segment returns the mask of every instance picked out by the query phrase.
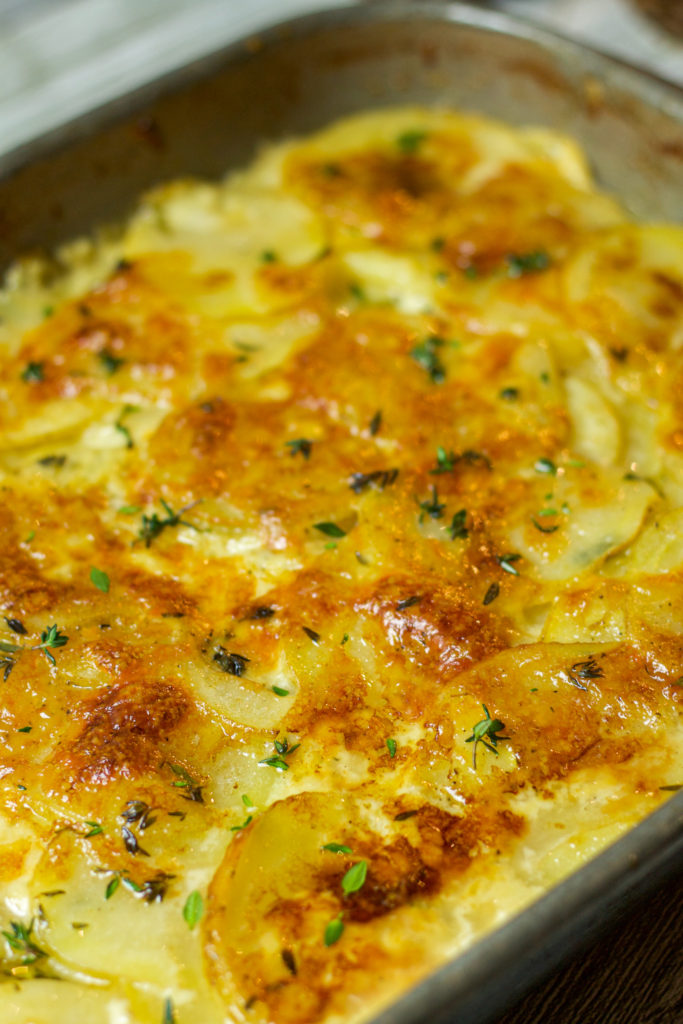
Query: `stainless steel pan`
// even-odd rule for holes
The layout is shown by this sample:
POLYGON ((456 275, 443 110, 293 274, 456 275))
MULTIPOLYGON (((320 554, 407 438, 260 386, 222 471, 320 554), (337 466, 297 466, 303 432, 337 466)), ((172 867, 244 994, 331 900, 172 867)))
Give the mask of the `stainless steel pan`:
MULTIPOLYGON (((600 184, 620 197, 637 215, 651 219, 683 220, 683 94, 676 88, 618 62, 500 14, 457 3, 379 2, 301 18, 269 29, 180 70, 0 159, 0 271, 19 253, 36 248, 50 250, 67 239, 124 216, 142 189, 176 175, 222 176, 226 169, 246 162, 263 142, 314 129, 338 116, 363 108, 407 102, 452 105, 522 123, 548 124, 573 134, 586 148, 600 184)), ((486 1024, 599 930, 680 869, 683 858, 683 792, 626 837, 511 922, 435 974, 379 1017, 376 1024, 486 1024)))

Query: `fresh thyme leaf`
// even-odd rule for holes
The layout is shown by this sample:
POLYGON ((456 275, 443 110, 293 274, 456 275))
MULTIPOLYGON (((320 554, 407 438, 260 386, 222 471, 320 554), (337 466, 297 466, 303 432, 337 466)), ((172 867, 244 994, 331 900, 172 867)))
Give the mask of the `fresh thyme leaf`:
POLYGON ((93 821, 86 820, 85 825, 89 827, 89 831, 83 837, 87 839, 98 835, 103 834, 104 830, 101 824, 97 822, 93 821))
POLYGON ((323 940, 326 947, 328 947, 336 943, 341 937, 344 930, 344 926, 341 914, 328 923, 325 929, 323 940))
POLYGON ((275 608, 268 606, 257 606, 252 611, 249 617, 254 620, 259 620, 268 619, 275 615, 275 608))
POLYGON ((204 803, 203 792, 202 794, 203 786, 198 783, 182 765, 165 762, 177 778, 173 785, 176 788, 187 790, 182 795, 186 800, 202 804, 204 803))
POLYGON ((378 410, 373 416, 370 422, 368 430, 371 436, 376 436, 380 429, 382 422, 382 411, 378 410))
POLYGON ((313 524, 315 529, 330 537, 339 538, 346 536, 346 532, 333 522, 326 521, 313 524))
POLYGON ((57 469, 62 468, 66 463, 67 459, 67 455, 48 455, 37 460, 38 464, 44 467, 52 467, 57 469))
POLYGON ((467 539, 469 532, 465 525, 467 514, 466 509, 461 509, 453 515, 451 525, 447 528, 452 540, 459 539, 467 539))
POLYGON ((437 447, 436 465, 434 469, 430 470, 430 474, 437 475, 453 471, 456 462, 458 458, 453 451, 448 452, 441 446, 437 447))
POLYGON ((376 484, 380 490, 384 490, 388 486, 394 483, 398 476, 399 472, 399 468, 394 468, 387 470, 378 470, 367 473, 354 472, 349 479, 349 487, 357 494, 362 493, 366 488, 372 484, 376 484))
POLYGON ((32 726, 25 726, 18 729, 18 732, 23 733, 30 733, 32 730, 32 726))
POLYGON ((438 350, 446 344, 443 338, 435 335, 430 335, 411 350, 410 355, 428 374, 433 383, 442 383, 446 377, 446 370, 438 354, 438 350))
POLYGON ((44 380, 44 363, 30 361, 22 372, 21 375, 21 379, 25 382, 40 382, 44 380))
POLYGON ((108 375, 112 375, 124 364, 125 360, 115 356, 107 350, 103 350, 98 355, 99 358, 104 370, 108 375))
POLYGON ((243 676, 247 665, 251 659, 238 653, 230 653, 219 645, 213 655, 213 659, 223 671, 234 676, 239 677, 243 676))
POLYGON ((519 396, 519 389, 514 387, 506 387, 499 392, 500 398, 506 401, 515 401, 519 396))
POLYGON ((396 144, 401 152, 406 155, 414 155, 427 137, 427 133, 422 130, 407 130, 399 135, 396 140, 396 144))
POLYGON ((349 638, 349 634, 345 632, 340 643, 340 646, 343 646, 348 642, 349 638))
POLYGON ((548 458, 542 457, 537 460, 533 468, 539 473, 553 475, 557 475, 557 468, 554 462, 548 458))
POLYGON ((184 514, 196 506, 200 502, 196 501, 181 509, 176 513, 164 499, 160 499, 160 503, 166 513, 166 517, 161 519, 156 512, 150 516, 143 514, 141 527, 138 533, 138 539, 143 540, 148 549, 153 541, 168 527, 175 527, 179 525, 184 525, 200 533, 200 528, 182 518, 184 514))
POLYGON ((367 299, 364 291, 361 285, 356 281, 352 281, 349 285, 349 290, 353 298, 358 302, 363 302, 367 299))
POLYGON ((556 532, 559 529, 559 525, 551 525, 545 526, 538 522, 538 520, 534 516, 530 516, 533 524, 540 532, 548 534, 556 532))
POLYGON ((427 515, 434 519, 439 519, 443 517, 443 511, 446 506, 445 502, 440 502, 438 496, 437 488, 433 485, 431 488, 431 498, 418 503, 421 510, 419 521, 423 523, 425 515, 427 515))
POLYGON ((419 604, 422 599, 421 595, 413 595, 398 602, 396 606, 396 611, 402 611, 407 609, 417 604, 419 604))
POLYGON ((16 921, 9 921, 10 930, 1 932, 13 952, 19 954, 23 965, 28 965, 34 963, 39 959, 45 958, 48 954, 33 942, 32 934, 34 923, 32 919, 28 926, 16 921))
POLYGON ((15 633, 19 635, 27 635, 28 632, 23 624, 20 620, 13 618, 9 618, 5 617, 5 620, 9 628, 15 633))
POLYGON ((512 563, 521 559, 521 555, 516 553, 510 553, 496 557, 496 561, 505 572, 515 576, 519 576, 518 570, 514 567, 512 563))
POLYGON ((23 648, 21 646, 9 641, 0 641, 0 651, 10 654, 21 652, 23 648))
POLYGON ((299 748, 300 744, 296 744, 290 748, 288 738, 281 741, 276 739, 274 743, 276 754, 261 760, 257 764, 273 767, 280 771, 288 771, 290 766, 285 758, 293 753, 299 748))
POLYGON ((528 274, 535 273, 545 270, 550 266, 550 258, 548 253, 544 250, 536 250, 528 253, 520 254, 511 254, 507 256, 508 276, 512 278, 517 278, 528 274))
POLYGON ((368 865, 366 860, 361 860, 355 864, 346 872, 341 881, 341 884, 344 896, 348 896, 360 890, 366 881, 368 865))
POLYGON ((272 263, 277 262, 278 258, 276 253, 272 250, 264 250, 261 254, 260 258, 262 263, 272 263))
POLYGON ((33 650, 39 649, 44 651, 45 655, 52 664, 56 666, 56 661, 51 652, 51 648, 58 648, 67 644, 68 640, 68 636, 62 634, 56 625, 52 625, 41 633, 41 643, 34 645, 33 650))
POLYGON ((285 442, 285 446, 290 448, 290 452, 291 456, 295 456, 300 453, 305 459, 309 459, 312 449, 313 441, 305 438, 298 438, 285 442))
POLYGON ((306 626, 302 626, 302 629, 306 634, 312 641, 313 643, 318 644, 321 639, 321 635, 314 630, 306 626))
POLYGON ((397 745, 396 740, 392 738, 388 738, 385 742, 386 742, 386 746, 389 753, 390 758, 394 758, 396 754, 397 750, 397 745))
POLYGON ((285 697, 289 695, 290 691, 276 685, 271 685, 272 692, 281 697, 285 697))
POLYGON ((188 925, 189 929, 193 930, 203 915, 204 909, 204 902, 201 894, 198 890, 194 890, 188 896, 184 905, 182 913, 184 919, 188 925))
POLYGON ((161 1024, 177 1024, 176 1018, 172 1001, 173 1000, 169 997, 165 999, 162 1015, 161 1024))
POLYGON ((476 762, 477 746, 480 742, 484 747, 498 756, 498 752, 496 748, 499 741, 508 739, 508 737, 497 735, 505 729, 504 724, 497 718, 492 718, 486 706, 482 704, 485 715, 484 719, 474 725, 472 735, 464 741, 468 743, 473 742, 473 766, 476 771, 476 762))
POLYGON ((110 586, 110 580, 106 572, 96 567, 91 567, 90 572, 90 580, 98 589, 105 593, 109 592, 110 586))
POLYGON ((120 883, 120 875, 115 875, 110 880, 107 885, 105 891, 105 900, 108 900, 112 897, 119 887, 120 883))
POLYGON ((0 667, 3 671, 3 680, 5 683, 8 679, 16 663, 11 657, 0 658, 0 667))
POLYGON ((498 596, 500 592, 500 587, 497 582, 493 582, 487 590, 482 603, 486 606, 493 602, 498 596))
POLYGON ((344 854, 349 855, 352 853, 352 849, 348 845, 333 842, 322 845, 322 850, 328 851, 337 854, 344 854))
POLYGON ((141 507, 136 505, 124 505, 118 509, 118 513, 124 515, 136 515, 141 511, 141 507))

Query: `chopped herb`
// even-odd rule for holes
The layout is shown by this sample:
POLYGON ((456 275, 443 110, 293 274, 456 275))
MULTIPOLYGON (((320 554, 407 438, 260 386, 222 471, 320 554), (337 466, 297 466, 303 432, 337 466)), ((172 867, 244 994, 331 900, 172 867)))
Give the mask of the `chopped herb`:
POLYGON ((14 921, 9 922, 10 931, 1 931, 12 951, 20 955, 22 964, 26 965, 34 963, 39 959, 47 957, 47 953, 35 944, 32 937, 33 925, 34 923, 32 919, 28 926, 14 921))
POLYGON ((153 540, 160 535, 165 528, 183 525, 199 532, 199 527, 181 518, 185 513, 195 507, 200 502, 196 501, 186 506, 176 514, 163 498, 159 501, 166 513, 166 517, 162 519, 155 512, 150 516, 143 514, 141 527, 138 533, 138 539, 143 540, 148 549, 153 540))
POLYGON ((254 620, 261 620, 271 618, 275 613, 275 608, 268 606, 258 606, 253 609, 249 617, 254 620))
POLYGON ((182 794, 183 798, 190 801, 202 804, 204 803, 203 795, 202 791, 203 787, 195 780, 183 766, 167 762, 168 766, 177 777, 177 781, 173 783, 174 788, 185 789, 187 792, 182 794))
MULTIPOLYGON (((533 515, 531 519, 534 525, 540 532, 548 534, 556 532, 559 529, 559 525, 551 525, 545 526, 538 522, 538 521, 533 515)), ((554 514, 549 509, 545 514, 554 514)))
POLYGON ((124 364, 125 360, 115 356, 106 350, 102 350, 98 355, 104 370, 108 375, 112 375, 124 364))
POLYGON ((466 509, 461 509, 453 515, 452 521, 448 529, 452 540, 459 539, 467 539, 469 532, 465 525, 467 514, 466 509))
POLYGON ((107 885, 105 891, 105 900, 109 900, 115 893, 119 887, 120 883, 120 875, 115 875, 110 880, 107 885))
POLYGON ((105 593, 109 592, 110 584, 110 580, 106 572, 96 567, 91 567, 90 572, 90 580, 98 589, 105 593))
POLYGON ((30 733, 32 730, 32 726, 25 726, 18 729, 18 732, 23 733, 30 733))
POLYGON ((300 453, 306 460, 310 457, 312 449, 313 441, 305 438, 298 438, 285 442, 285 446, 290 448, 290 452, 291 456, 295 456, 300 453))
POLYGON ((369 426, 369 432, 371 436, 376 436, 380 429, 382 422, 382 411, 378 410, 374 415, 371 420, 369 426))
POLYGON ((353 473, 349 479, 349 486, 355 493, 359 494, 371 484, 377 484, 378 488, 382 490, 394 483, 398 476, 399 472, 399 468, 394 468, 387 470, 378 470, 367 473, 363 473, 359 472, 353 473))
POLYGON ((25 382, 40 382, 44 380, 44 363, 40 362, 34 362, 30 361, 22 372, 21 375, 21 379, 25 382))
POLYGON ((336 550, 338 545, 337 544, 337 543, 333 541, 330 541, 325 544, 325 549, 328 550, 336 550))
POLYGON ((519 396, 519 389, 514 387, 509 387, 502 389, 499 393, 499 397, 506 401, 515 401, 519 396))
POLYGON ((56 666, 56 661, 51 652, 51 648, 58 648, 67 644, 68 638, 66 635, 62 634, 56 625, 52 625, 46 630, 41 633, 41 643, 34 646, 34 650, 41 649, 52 664, 56 666))
POLYGON ((239 677, 243 676, 247 665, 251 659, 238 653, 231 653, 227 651, 219 645, 213 655, 213 660, 225 673, 239 677))
POLYGON ((97 822, 93 821, 86 820, 84 825, 88 826, 89 830, 88 832, 84 834, 84 838, 88 839, 98 835, 103 834, 104 830, 101 824, 97 822))
POLYGON ((348 633, 344 633, 340 644, 341 646, 345 645, 348 641, 349 639, 349 635, 348 633))
POLYGON ((427 372, 431 380, 435 383, 440 383, 444 381, 446 376, 446 370, 438 354, 438 350, 445 345, 444 339, 435 335, 428 337, 413 348, 410 353, 411 357, 427 372))
POLYGON ((547 269, 550 265, 550 258, 548 253, 543 250, 536 250, 523 254, 511 254, 507 256, 508 276, 512 278, 517 278, 527 274, 540 272, 547 269))
POLYGON ((521 560, 521 555, 514 553, 509 553, 501 556, 496 556, 496 561, 505 572, 515 576, 519 576, 518 570, 514 567, 512 563, 521 560))
POLYGON ((302 626, 302 629, 306 634, 312 641, 313 643, 318 644, 321 639, 321 635, 314 630, 306 626, 302 626))
POLYGON ((322 850, 328 851, 337 854, 344 854, 349 855, 352 853, 352 849, 346 845, 334 842, 330 842, 322 846, 322 850))
POLYGON ((553 475, 557 475, 557 468, 554 462, 547 458, 543 457, 538 459, 534 465, 534 469, 539 473, 553 475))
POLYGON ((339 538, 346 536, 346 532, 333 522, 325 521, 313 524, 315 529, 319 530, 322 533, 330 537, 339 538))
POLYGON ((297 970, 296 961, 293 952, 288 949, 281 949, 281 958, 284 964, 293 976, 297 976, 297 970))
POLYGON ((445 245, 445 239, 442 237, 436 237, 430 242, 430 247, 432 251, 438 253, 442 252, 445 245))
POLYGON ((418 503, 421 510, 419 521, 423 522, 425 515, 429 515, 432 519, 439 519, 443 517, 443 511, 446 507, 446 503, 439 502, 437 489, 436 486, 431 486, 431 498, 418 503))
POLYGON ((126 444, 126 448, 131 449, 134 447, 134 441, 131 433, 128 427, 122 422, 123 414, 115 421, 114 426, 117 431, 124 437, 126 444))
POLYGON ((390 758, 394 758, 396 754, 397 750, 397 745, 396 740, 392 738, 388 738, 385 742, 386 742, 386 746, 389 753, 390 758))
POLYGON ((285 738, 283 741, 275 740, 274 745, 276 754, 268 758, 260 760, 257 764, 273 767, 280 771, 287 771, 290 767, 285 758, 293 753, 299 748, 300 744, 296 744, 290 747, 288 739, 285 738))
POLYGON ((285 697, 289 695, 290 691, 279 686, 273 685, 271 688, 273 693, 281 697, 285 697))
POLYGON ((325 929, 323 941, 326 947, 328 947, 336 943, 341 937, 344 930, 344 926, 341 914, 328 923, 325 929))
POLYGON ((183 907, 182 915, 190 930, 193 930, 203 915, 204 907, 204 902, 201 894, 198 890, 194 890, 189 894, 183 907))
POLYGON ((53 467, 58 469, 63 467, 66 463, 67 459, 67 455, 48 455, 37 460, 38 464, 44 467, 53 467))
POLYGON ((349 284, 349 290, 352 296, 356 301, 361 302, 365 301, 366 297, 364 291, 359 283, 354 281, 349 284))
POLYGON ((144 831, 156 821, 156 818, 151 817, 152 808, 146 802, 139 800, 129 800, 126 803, 120 817, 130 824, 137 823, 139 831, 144 831))
POLYGON ((9 628, 15 633, 19 635, 27 635, 28 632, 23 624, 20 620, 13 618, 9 618, 5 617, 5 620, 9 628))
POLYGON ((415 154, 428 135, 424 130, 407 130, 399 135, 395 142, 402 153, 406 155, 411 155, 415 154))
POLYGON ((393 820, 399 822, 404 821, 416 816, 418 812, 415 810, 406 810, 395 815, 393 820))
POLYGON ((344 896, 348 896, 360 890, 366 881, 367 873, 367 861, 361 860, 355 864, 346 872, 341 881, 341 884, 344 896))
POLYGON ((141 510, 141 506, 133 505, 124 505, 118 509, 118 514, 129 515, 134 515, 138 514, 141 510))
POLYGON ((566 464, 568 467, 575 468, 585 468, 585 462, 581 460, 577 459, 569 459, 566 464))
POLYGON ((479 464, 489 470, 493 469, 491 461, 486 454, 477 451, 468 449, 456 456, 456 461, 463 461, 467 464, 473 466, 479 464))
POLYGON ((262 263, 272 263, 277 262, 278 258, 276 254, 273 250, 264 250, 261 254, 260 258, 262 263))
POLYGON ((171 997, 167 997, 164 1003, 161 1024, 176 1024, 176 1018, 171 997))
POLYGON ((54 313, 54 306, 50 305, 47 305, 43 308, 42 313, 44 318, 50 318, 54 313))
POLYGON ((414 595, 398 602, 396 606, 396 611, 402 611, 407 609, 419 603, 423 598, 419 595, 414 595))
POLYGON ((148 852, 140 846, 138 839, 129 827, 125 825, 120 828, 125 849, 132 855, 150 856, 148 852))
POLYGON ((673 784, 661 786, 658 788, 662 791, 677 792, 683 789, 683 784, 673 784))
POLYGON ((245 793, 241 798, 243 804, 247 810, 247 817, 240 825, 232 826, 230 830, 236 832, 244 830, 253 821, 253 812, 255 809, 250 798, 245 793))
POLYGON ((458 458, 453 451, 448 452, 441 446, 437 446, 436 467, 429 472, 434 475, 442 474, 453 471, 456 462, 458 458))
POLYGON ((16 663, 11 657, 4 657, 0 659, 0 667, 3 671, 3 681, 7 681, 16 663))
POLYGON ((496 735, 505 729, 504 724, 498 719, 492 719, 486 705, 482 704, 483 709, 486 717, 473 727, 472 735, 465 740, 466 743, 474 742, 473 755, 473 766, 476 771, 476 760, 477 746, 480 742, 484 747, 498 756, 498 752, 496 748, 499 741, 508 739, 508 737, 496 735))
POLYGON ((482 603, 486 606, 493 602, 499 595, 500 591, 500 587, 497 582, 493 582, 487 590, 482 603))
POLYGON ((31 543, 35 537, 36 533, 36 531, 35 530, 31 530, 25 539, 24 543, 31 543))
MULTIPOLYGON (((538 511, 538 517, 556 516, 559 514, 558 510, 553 508, 544 508, 538 511)), ((552 494, 546 497, 548 499, 552 497, 552 494)), ((564 512, 564 506, 563 509, 564 512)))
POLYGON ((604 677, 604 671, 592 655, 587 660, 574 663, 570 668, 568 674, 570 682, 579 689, 584 690, 588 689, 578 680, 587 680, 604 677))

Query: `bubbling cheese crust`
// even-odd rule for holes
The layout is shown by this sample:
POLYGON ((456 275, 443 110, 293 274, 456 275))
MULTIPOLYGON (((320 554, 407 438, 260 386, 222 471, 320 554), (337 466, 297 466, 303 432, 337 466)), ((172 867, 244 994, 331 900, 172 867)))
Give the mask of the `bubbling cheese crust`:
POLYGON ((176 1024, 359 1022, 523 907, 658 806, 683 781, 681 615, 683 608, 683 230, 635 223, 593 184, 579 148, 561 135, 447 112, 404 108, 351 117, 307 139, 267 148, 251 167, 219 184, 180 180, 149 193, 123 229, 65 247, 57 262, 18 261, 0 297, 0 474, 1 729, 0 772, 1 1013, 3 1024, 176 1024))

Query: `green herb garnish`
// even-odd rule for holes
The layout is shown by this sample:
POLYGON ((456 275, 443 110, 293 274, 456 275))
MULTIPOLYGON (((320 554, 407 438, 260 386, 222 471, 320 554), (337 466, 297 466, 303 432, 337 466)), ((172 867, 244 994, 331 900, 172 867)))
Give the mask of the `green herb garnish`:
POLYGON ((310 456, 313 442, 311 440, 304 438, 299 438, 284 442, 285 446, 290 448, 290 454, 293 456, 300 454, 307 460, 310 456))
POLYGON ((446 370, 438 354, 438 350, 446 344, 443 338, 433 335, 423 340, 411 350, 410 355, 428 374, 433 383, 442 383, 446 377, 446 370))
POLYGON ((350 855, 352 852, 351 848, 346 845, 333 842, 322 845, 322 850, 328 851, 337 854, 343 854, 350 855))
POLYGON ((165 528, 183 525, 201 533, 200 528, 182 518, 184 514, 200 503, 196 501, 186 506, 175 513, 167 502, 163 498, 159 501, 167 515, 161 519, 156 512, 149 516, 143 514, 141 527, 138 533, 138 539, 143 540, 148 549, 153 540, 161 534, 165 528))
POLYGON ((341 881, 342 890, 346 897, 360 890, 366 881, 367 873, 367 861, 361 860, 355 864, 346 872, 341 881))
POLYGON ((10 921, 9 926, 11 930, 1 932, 13 952, 19 954, 23 965, 28 965, 34 963, 39 959, 47 957, 47 953, 35 944, 32 937, 34 923, 32 919, 28 927, 20 922, 10 921))
POLYGON ((465 525, 467 514, 466 509, 461 509, 453 515, 451 525, 447 528, 452 540, 459 539, 467 539, 469 532, 465 525))
POLYGON ((300 744, 296 744, 290 747, 288 739, 285 738, 283 741, 275 740, 274 745, 277 754, 261 760, 257 764, 268 766, 275 768, 279 771, 288 771, 290 766, 285 759, 286 756, 290 756, 299 748, 300 744))
POLYGON ((418 521, 423 522, 425 515, 427 515, 434 519, 439 519, 443 517, 443 512, 447 503, 439 501, 438 494, 436 486, 431 486, 431 497, 419 503, 421 511, 418 521))
POLYGON ((507 256, 508 276, 512 278, 517 278, 528 274, 540 272, 547 269, 550 265, 550 258, 548 253, 544 250, 536 250, 523 254, 511 254, 507 256))
POLYGON ((430 474, 437 475, 453 471, 456 462, 458 458, 453 451, 448 452, 441 446, 437 446, 436 465, 434 469, 430 470, 430 474))
POLYGON ((346 536, 346 532, 333 522, 328 522, 326 521, 313 524, 315 529, 330 537, 339 538, 346 536))
POLYGON ((476 771, 476 760, 477 746, 480 742, 484 747, 498 756, 498 752, 496 748, 499 741, 508 739, 508 737, 497 735, 505 729, 504 724, 497 718, 492 718, 486 706, 482 704, 483 709, 486 717, 473 727, 472 735, 465 740, 466 743, 474 742, 473 755, 473 766, 476 771))
POLYGON ((106 594, 110 588, 110 580, 106 572, 94 566, 90 570, 90 579, 94 586, 106 594))
POLYGON ((204 909, 204 902, 201 894, 198 890, 194 890, 188 896, 182 910, 182 915, 190 930, 193 930, 203 915, 204 909))
POLYGON ((43 650, 49 661, 56 666, 56 661, 51 652, 51 648, 58 648, 67 644, 68 640, 68 636, 62 634, 56 625, 52 625, 41 633, 41 643, 34 646, 32 649, 38 649, 43 650))
POLYGON ((553 475, 557 475, 557 468, 554 462, 548 458, 544 457, 538 459, 534 465, 534 469, 539 473, 553 475))
POLYGON ((427 133, 422 130, 407 130, 399 135, 395 142, 402 153, 406 155, 414 155, 427 137, 427 133))
POLYGON ((397 750, 397 745, 396 740, 392 738, 388 738, 385 742, 390 758, 394 758, 396 754, 397 750))
POLYGON ((25 382, 40 382, 44 380, 44 363, 30 361, 22 372, 21 375, 21 379, 25 382))
POLYGON ((115 356, 105 349, 98 354, 99 359, 102 364, 104 370, 108 375, 112 375, 124 364, 125 360, 115 356))
POLYGON ((344 926, 341 914, 328 923, 325 929, 323 940, 326 947, 328 947, 336 943, 341 937, 344 930, 344 926))

